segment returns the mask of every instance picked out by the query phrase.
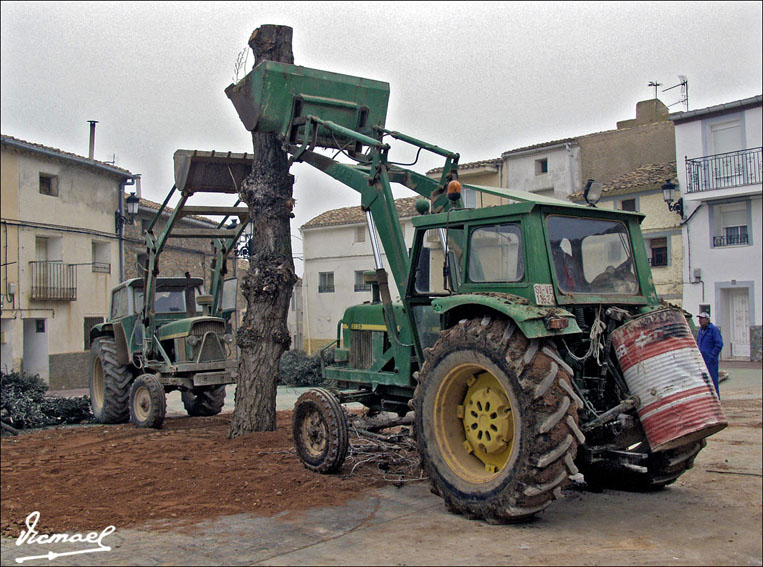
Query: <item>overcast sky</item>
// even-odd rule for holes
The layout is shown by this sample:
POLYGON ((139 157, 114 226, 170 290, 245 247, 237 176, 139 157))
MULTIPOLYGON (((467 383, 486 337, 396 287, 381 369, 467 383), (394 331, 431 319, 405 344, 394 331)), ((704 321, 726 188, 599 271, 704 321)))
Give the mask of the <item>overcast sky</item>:
MULTIPOLYGON (((161 202, 173 183, 172 155, 177 148, 242 152, 251 151, 251 139, 223 91, 233 81, 238 53, 248 50, 247 73, 254 59, 246 44, 252 30, 265 23, 293 26, 295 64, 387 81, 392 89, 386 126, 460 153, 462 163, 499 157, 501 152, 526 145, 616 128, 616 121, 635 117, 636 102, 654 97, 649 81, 662 82, 661 90, 679 83, 678 74, 688 77, 690 110, 762 94, 762 23, 761 2, 543 2, 539 3, 445 2, 285 2, 136 2, 108 3, 1 2, 1 133, 87 156, 90 119, 98 120, 95 156, 142 175, 143 197, 161 202)), ((304 165, 296 165, 294 235, 301 225, 327 209, 360 204, 357 193, 304 165)), ((424 156, 415 168, 421 172, 442 165, 441 158, 424 156)), ((680 100, 680 88, 657 95, 668 106, 680 100)), ((392 160, 407 160, 413 155, 393 145, 392 160)), ((301 241, 294 239, 295 256, 301 255, 301 241)), ((402 188, 395 196, 413 195, 402 188)), ((301 275, 302 261, 294 263, 301 275)))

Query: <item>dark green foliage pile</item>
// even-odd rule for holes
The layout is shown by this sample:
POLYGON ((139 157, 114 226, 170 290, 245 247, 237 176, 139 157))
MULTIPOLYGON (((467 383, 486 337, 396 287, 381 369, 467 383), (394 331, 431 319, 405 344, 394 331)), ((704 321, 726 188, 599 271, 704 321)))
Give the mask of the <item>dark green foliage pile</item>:
POLYGON ((284 353, 280 361, 280 379, 279 383, 290 386, 301 387, 310 387, 319 385, 323 382, 321 371, 320 355, 316 354, 311 356, 300 350, 289 350, 284 353))
POLYGON ((31 375, 24 373, 11 372, 0 374, 0 402, 2 409, 3 421, 17 429, 28 429, 63 424, 79 423, 92 418, 89 397, 85 396, 74 398, 54 398, 45 396, 49 386, 37 375, 31 375))

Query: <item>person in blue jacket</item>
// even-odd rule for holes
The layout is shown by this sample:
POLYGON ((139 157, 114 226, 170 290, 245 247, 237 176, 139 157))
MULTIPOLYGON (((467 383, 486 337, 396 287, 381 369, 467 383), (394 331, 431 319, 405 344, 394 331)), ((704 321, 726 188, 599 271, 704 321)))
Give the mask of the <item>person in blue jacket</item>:
POLYGON ((698 315, 700 326, 697 337, 697 341, 698 347, 707 367, 719 398, 720 400, 719 387, 719 356, 723 346, 723 341, 720 330, 710 322, 710 316, 707 312, 703 312, 698 315))

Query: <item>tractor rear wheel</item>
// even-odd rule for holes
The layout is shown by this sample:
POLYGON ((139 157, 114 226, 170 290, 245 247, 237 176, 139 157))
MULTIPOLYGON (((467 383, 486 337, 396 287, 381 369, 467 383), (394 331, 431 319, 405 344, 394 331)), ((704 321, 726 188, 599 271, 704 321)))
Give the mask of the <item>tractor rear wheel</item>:
POLYGON ((129 417, 129 400, 130 384, 133 377, 128 367, 117 362, 117 349, 113 337, 99 337, 94 340, 91 346, 89 361, 89 381, 91 409, 97 422, 105 424, 125 423, 129 417))
POLYGON ((210 390, 187 390, 181 392, 181 398, 184 406, 189 416, 213 416, 220 413, 224 405, 226 394, 226 386, 222 385, 210 390))
POLYGON ((512 322, 486 317, 464 321, 443 333, 435 345, 427 351, 414 397, 416 415, 415 426, 422 467, 429 478, 431 491, 442 497, 451 511, 495 524, 526 519, 543 510, 555 499, 561 497, 561 488, 577 470, 573 462, 577 445, 585 440, 577 425, 578 399, 570 385, 571 370, 561 359, 553 345, 525 338, 512 322))
POLYGON ((620 462, 599 461, 592 464, 579 463, 580 471, 583 475, 586 483, 594 487, 637 492, 645 492, 659 490, 673 483, 684 473, 693 467, 696 456, 706 445, 707 441, 703 440, 670 450, 656 453, 651 452, 646 441, 631 450, 635 453, 645 453, 649 456, 639 465, 627 465, 620 462))
POLYGON ((166 412, 166 400, 164 387, 154 375, 148 374, 142 374, 135 379, 130 390, 130 419, 137 427, 146 428, 161 428, 166 412))
POLYGON ((297 400, 293 413, 293 434, 296 451, 304 466, 313 471, 325 474, 335 472, 340 469, 346 457, 349 446, 348 428, 345 413, 338 399, 328 390, 316 388, 303 393, 297 400))

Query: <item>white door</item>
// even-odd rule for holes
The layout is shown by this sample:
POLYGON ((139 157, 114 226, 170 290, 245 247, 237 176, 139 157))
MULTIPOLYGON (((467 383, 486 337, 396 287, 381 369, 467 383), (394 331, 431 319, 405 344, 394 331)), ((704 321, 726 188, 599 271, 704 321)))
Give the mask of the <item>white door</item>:
POLYGON ((22 367, 24 372, 31 374, 39 374, 42 379, 48 382, 49 376, 48 339, 47 329, 48 319, 23 319, 23 350, 22 367))
POLYGON ((731 356, 749 358, 750 354, 749 339, 749 301, 747 289, 736 289, 734 290, 729 290, 729 302, 730 328, 731 336, 728 338, 731 346, 731 356))

